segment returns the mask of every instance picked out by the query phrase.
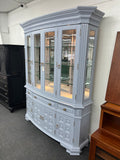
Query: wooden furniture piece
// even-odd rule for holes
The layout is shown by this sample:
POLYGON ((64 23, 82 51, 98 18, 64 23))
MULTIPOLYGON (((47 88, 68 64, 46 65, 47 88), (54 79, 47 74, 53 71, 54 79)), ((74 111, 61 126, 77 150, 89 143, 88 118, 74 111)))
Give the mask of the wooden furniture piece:
POLYGON ((81 150, 84 146, 88 144, 89 125, 89 121, 91 109, 92 99, 92 89, 94 69, 96 47, 97 39, 97 35, 99 24, 103 16, 102 12, 96 9, 96 7, 76 7, 78 8, 63 11, 51 14, 31 20, 21 25, 25 32, 26 42, 25 46, 26 54, 26 87, 27 105, 26 120, 29 120, 42 131, 51 137, 59 142, 62 146, 66 148, 67 152, 73 155, 79 155, 81 150))
POLYGON ((0 102, 12 112, 14 111, 12 110, 25 106, 25 87, 24 89, 25 79, 24 54, 24 46, 16 45, 0 45, 0 102))
POLYGON ((120 160, 120 68, 119 64, 120 60, 120 32, 118 32, 117 35, 114 52, 112 61, 110 73, 108 83, 106 95, 106 98, 105 98, 107 102, 105 104, 101 105, 101 111, 100 124, 99 128, 96 132, 92 134, 91 139, 90 147, 89 160, 95 160, 99 159, 106 160, 120 160))

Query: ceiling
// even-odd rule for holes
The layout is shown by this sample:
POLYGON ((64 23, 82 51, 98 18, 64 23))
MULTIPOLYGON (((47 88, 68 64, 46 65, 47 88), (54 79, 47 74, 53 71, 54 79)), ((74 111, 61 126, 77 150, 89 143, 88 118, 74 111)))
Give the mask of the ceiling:
POLYGON ((22 5, 23 4, 24 5, 34 0, 0 0, 0 12, 5 13, 9 12, 16 9, 22 5))

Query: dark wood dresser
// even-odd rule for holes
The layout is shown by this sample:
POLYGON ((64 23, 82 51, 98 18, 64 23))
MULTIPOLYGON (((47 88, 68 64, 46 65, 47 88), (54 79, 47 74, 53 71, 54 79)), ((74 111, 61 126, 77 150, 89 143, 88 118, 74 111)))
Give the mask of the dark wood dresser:
POLYGON ((91 136, 90 148, 89 155, 89 160, 120 160, 120 32, 118 32, 117 35, 114 51, 113 56, 110 73, 108 83, 105 100, 106 100, 106 104, 105 102, 102 106, 101 104, 101 109, 100 124, 98 130, 94 132, 91 136))
POLYGON ((24 62, 25 64, 24 53, 24 46, 18 45, 0 45, 0 103, 7 107, 12 113, 14 109, 20 108, 25 106, 25 90, 24 86, 25 82, 25 69, 24 62))

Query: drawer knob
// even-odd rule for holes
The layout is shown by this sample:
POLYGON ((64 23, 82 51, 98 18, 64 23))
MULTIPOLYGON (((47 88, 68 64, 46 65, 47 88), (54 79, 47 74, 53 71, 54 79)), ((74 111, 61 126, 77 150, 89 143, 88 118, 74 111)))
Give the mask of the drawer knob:
POLYGON ((7 85, 4 85, 4 87, 7 87, 7 85))
POLYGON ((30 94, 30 92, 27 93, 30 94))
POLYGON ((63 111, 66 111, 68 109, 64 108, 63 107, 63 111))
POLYGON ((7 95, 7 92, 4 94, 7 95))
POLYGON ((34 96, 35 99, 38 99, 36 98, 38 97, 34 96))
POLYGON ((43 120, 44 120, 44 117, 40 115, 40 119, 43 120))
POLYGON ((47 104, 50 106, 53 104, 49 103, 47 104))

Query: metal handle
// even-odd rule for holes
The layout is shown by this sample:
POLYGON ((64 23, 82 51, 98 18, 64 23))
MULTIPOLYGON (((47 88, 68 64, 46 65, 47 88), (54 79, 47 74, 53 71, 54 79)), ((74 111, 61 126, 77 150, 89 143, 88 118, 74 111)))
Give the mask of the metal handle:
POLYGON ((40 115, 40 119, 43 120, 44 120, 44 117, 40 115))
POLYGON ((63 107, 63 111, 66 111, 68 109, 64 108, 63 107))
POLYGON ((56 126, 57 129, 59 127, 57 123, 56 126))
POLYGON ((47 104, 50 106, 53 104, 49 103, 47 104))

